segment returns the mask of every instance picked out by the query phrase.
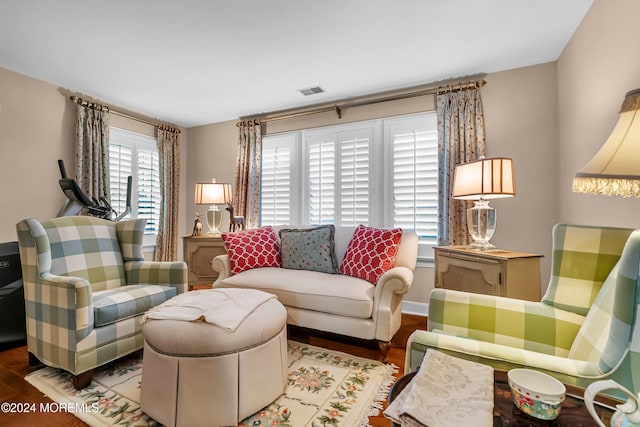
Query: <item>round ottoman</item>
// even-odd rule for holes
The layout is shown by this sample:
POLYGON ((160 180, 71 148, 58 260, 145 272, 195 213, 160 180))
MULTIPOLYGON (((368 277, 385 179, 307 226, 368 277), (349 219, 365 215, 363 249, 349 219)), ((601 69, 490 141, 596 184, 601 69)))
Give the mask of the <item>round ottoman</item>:
POLYGON ((283 393, 287 383, 287 361, 286 308, 273 297, 262 304, 245 317, 234 332, 204 321, 192 321, 161 319, 147 319, 143 326, 144 344, 141 398, 141 408, 148 415, 166 426, 236 426, 243 419, 255 413, 271 403, 283 393))

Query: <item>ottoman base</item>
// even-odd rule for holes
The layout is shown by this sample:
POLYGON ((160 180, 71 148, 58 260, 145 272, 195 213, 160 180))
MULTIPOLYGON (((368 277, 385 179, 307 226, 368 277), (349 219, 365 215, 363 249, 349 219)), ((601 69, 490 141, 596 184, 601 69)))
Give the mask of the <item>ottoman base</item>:
POLYGON ((286 385, 287 359, 287 344, 286 327, 280 333, 261 345, 234 353, 208 357, 179 357, 158 353, 145 341, 143 367, 143 387, 141 393, 141 405, 144 412, 157 421, 169 427, 196 426, 236 426, 243 419, 255 413, 271 403, 282 394, 286 385), (154 373, 145 377, 145 372, 154 373))

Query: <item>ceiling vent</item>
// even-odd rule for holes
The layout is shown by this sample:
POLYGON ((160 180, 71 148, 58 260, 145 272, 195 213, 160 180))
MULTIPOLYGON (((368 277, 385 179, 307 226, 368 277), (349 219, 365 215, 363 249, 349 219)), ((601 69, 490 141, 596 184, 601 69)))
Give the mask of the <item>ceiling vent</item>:
POLYGON ((319 86, 314 86, 316 87, 313 87, 302 89, 297 90, 304 95, 307 96, 313 95, 326 92, 326 91, 319 86))

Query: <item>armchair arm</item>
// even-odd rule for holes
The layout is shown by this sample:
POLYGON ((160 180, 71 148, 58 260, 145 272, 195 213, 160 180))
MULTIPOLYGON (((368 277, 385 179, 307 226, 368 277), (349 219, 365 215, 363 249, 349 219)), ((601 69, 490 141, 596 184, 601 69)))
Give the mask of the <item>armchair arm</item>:
POLYGON ((182 293, 187 291, 187 284, 188 284, 186 263, 182 262, 167 262, 145 261, 130 261, 124 263, 125 272, 128 285, 137 285, 142 284, 171 286, 176 288, 178 294, 182 293))
POLYGON ((542 303, 487 295, 455 291, 436 288, 431 293, 429 301, 428 330, 468 338, 484 342, 492 343, 554 355, 566 356, 584 320, 583 316, 570 312, 564 311, 542 303))
MULTIPOLYGON (((224 255, 219 255, 214 258, 212 262, 212 266, 213 270, 219 272, 219 275, 216 281, 222 280, 227 278, 231 276, 231 269, 230 262, 228 254, 222 254, 224 255)), ((214 286, 215 288, 215 281, 214 286)))
POLYGON ((65 346, 67 342, 75 348, 75 344, 90 334, 93 329, 94 321, 92 298, 92 291, 89 283, 84 279, 76 277, 45 274, 35 283, 25 283, 26 317, 34 322, 27 321, 28 329, 28 334, 37 337, 39 341, 45 342, 53 346, 65 346), (62 334, 50 333, 46 336, 42 334, 43 328, 36 325, 46 325, 47 329, 62 329, 69 331, 62 334), (57 339, 52 341, 53 337, 64 336, 75 335, 76 339, 64 340, 64 344, 57 339), (47 313, 46 319, 41 314, 45 312, 47 313))

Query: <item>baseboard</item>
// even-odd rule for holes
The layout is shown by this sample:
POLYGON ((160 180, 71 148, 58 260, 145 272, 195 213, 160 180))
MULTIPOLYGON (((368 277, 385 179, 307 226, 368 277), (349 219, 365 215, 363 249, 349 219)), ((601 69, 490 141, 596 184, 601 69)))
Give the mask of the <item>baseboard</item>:
POLYGON ((423 303, 408 301, 403 301, 402 306, 402 313, 427 317, 428 315, 428 303, 423 303))

